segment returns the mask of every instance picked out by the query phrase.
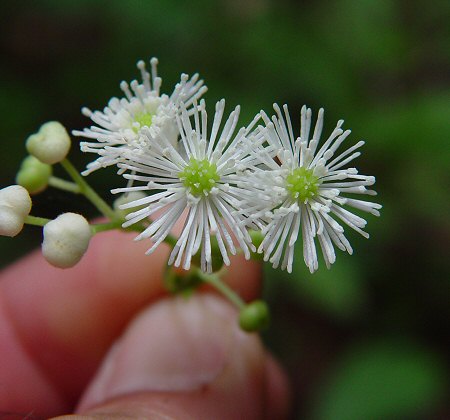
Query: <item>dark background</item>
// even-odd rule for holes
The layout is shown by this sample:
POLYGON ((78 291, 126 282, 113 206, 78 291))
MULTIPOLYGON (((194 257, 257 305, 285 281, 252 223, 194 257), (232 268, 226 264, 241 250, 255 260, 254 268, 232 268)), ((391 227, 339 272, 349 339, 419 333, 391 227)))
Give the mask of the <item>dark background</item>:
MULTIPOLYGON (((181 72, 200 72, 210 89, 206 96, 210 113, 216 100, 225 97, 230 111, 236 104, 242 104, 242 124, 246 124, 261 108, 270 114, 272 102, 288 103, 297 129, 301 105, 307 103, 316 113, 321 106, 325 107, 326 135, 339 119, 345 118, 345 127, 353 130, 347 145, 366 140, 362 156, 355 163, 362 173, 377 176, 377 201, 384 205, 380 219, 368 215, 370 241, 350 232, 348 236, 355 250, 353 257, 338 251, 337 261, 329 272, 323 264, 314 276, 308 273, 298 248, 293 275, 266 269, 266 296, 273 310, 273 324, 263 338, 288 369, 294 390, 294 418, 321 419, 449 419, 450 407, 445 401, 447 383, 450 281, 449 283, 450 43, 450 4, 447 0, 421 1, 357 0, 309 1, 268 0, 138 1, 38 0, 31 2, 2 2, 0 9, 0 110, 2 130, 0 140, 0 188, 11 184, 25 152, 23 141, 45 121, 58 120, 70 130, 83 128, 90 122, 79 113, 82 105, 101 110, 111 96, 120 95, 119 81, 140 77, 134 65, 139 58, 159 57, 164 92, 170 93, 181 72)), ((95 212, 88 203, 50 189, 35 199, 33 215, 51 217, 72 209, 94 217, 95 212)), ((41 230, 27 226, 17 239, 0 238, 0 263, 1 267, 40 244, 41 230)), ((109 201, 109 189, 123 182, 110 171, 99 171, 88 178, 109 201)), ((81 156, 75 141, 70 157, 81 169, 93 156, 81 156)))

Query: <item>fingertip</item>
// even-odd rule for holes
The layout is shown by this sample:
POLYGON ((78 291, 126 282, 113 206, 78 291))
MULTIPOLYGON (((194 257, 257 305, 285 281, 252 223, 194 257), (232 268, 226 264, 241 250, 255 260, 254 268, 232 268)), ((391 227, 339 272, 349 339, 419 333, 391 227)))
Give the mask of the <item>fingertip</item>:
POLYGON ((131 325, 107 357, 88 390, 79 408, 79 413, 83 415, 110 415, 119 412, 127 416, 147 418, 148 413, 159 413, 164 418, 196 419, 201 418, 227 419, 234 418, 258 419, 263 416, 265 401, 265 353, 257 335, 243 333, 236 324, 237 313, 234 308, 217 296, 210 294, 198 294, 188 299, 178 298, 163 299, 143 312, 131 325))
POLYGON ((95 236, 92 241, 92 245, 80 268, 84 272, 88 272, 91 276, 95 276, 100 288, 106 292, 114 294, 119 294, 123 297, 138 298, 157 296, 163 292, 162 280, 169 251, 168 246, 163 244, 150 256, 144 254, 149 245, 144 241, 133 242, 134 233, 111 231, 95 236))

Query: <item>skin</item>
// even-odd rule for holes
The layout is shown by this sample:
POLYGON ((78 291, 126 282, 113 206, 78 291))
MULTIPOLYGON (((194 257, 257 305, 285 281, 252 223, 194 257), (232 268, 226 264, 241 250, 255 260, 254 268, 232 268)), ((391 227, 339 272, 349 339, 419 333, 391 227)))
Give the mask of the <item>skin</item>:
MULTIPOLYGON (((244 333, 236 326, 236 309, 206 288, 189 300, 166 296, 161 281, 169 250, 161 245, 152 256, 143 255, 149 244, 131 242, 134 234, 107 232, 93 237, 87 253, 76 267, 64 270, 51 267, 37 250, 0 273, 0 412, 18 413, 29 418, 110 418, 189 419, 203 418, 228 419, 245 414, 246 419, 270 418, 281 419, 288 417, 289 392, 286 377, 279 365, 265 349, 257 335, 244 333), (185 374, 185 385, 179 387, 179 381, 171 382, 165 378, 177 377, 178 363, 185 374), (191 379, 209 363, 212 373, 201 378, 191 379), (187 320, 199 319, 201 328, 187 320), (162 380, 155 379, 155 370, 161 375, 162 380), (143 369, 149 361, 149 374, 143 369)), ((234 257, 225 279, 247 301, 257 298, 260 290, 260 267, 258 263, 244 261, 242 257, 234 257)))

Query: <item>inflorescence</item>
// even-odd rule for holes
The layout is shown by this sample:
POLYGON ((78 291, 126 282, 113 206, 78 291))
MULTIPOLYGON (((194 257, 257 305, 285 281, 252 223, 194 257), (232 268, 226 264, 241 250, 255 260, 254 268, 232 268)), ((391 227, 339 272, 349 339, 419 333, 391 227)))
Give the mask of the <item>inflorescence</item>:
POLYGON ((113 194, 123 193, 112 208, 102 200, 66 158, 72 142, 65 128, 58 122, 46 123, 27 140, 28 155, 15 178, 18 184, 0 190, 0 235, 16 236, 25 224, 44 226, 43 254, 50 264, 63 268, 74 266, 83 256, 93 235, 106 230, 124 228, 138 232, 137 240, 149 240, 149 255, 164 241, 173 247, 167 264, 190 271, 185 280, 176 280, 182 274, 167 270, 168 278, 176 279, 171 284, 193 284, 200 280, 216 287, 241 308, 241 326, 248 330, 258 329, 268 322, 268 311, 261 300, 247 305, 220 281, 221 265, 230 265, 230 256, 240 252, 248 259, 257 252, 274 266, 292 272, 294 252, 301 252, 298 242, 302 245, 304 262, 312 273, 318 268, 317 244, 328 267, 336 261, 335 247, 351 254, 352 248, 344 233, 344 225, 367 237, 365 219, 354 213, 354 209, 378 216, 381 205, 355 196, 376 195, 369 187, 375 183, 375 177, 360 174, 356 168, 347 166, 358 156, 362 141, 338 152, 351 130, 343 131, 341 119, 328 138, 320 145, 324 110, 320 109, 313 129, 311 109, 304 106, 301 111, 301 127, 298 137, 294 132, 287 106, 274 105, 275 115, 270 117, 262 110, 247 126, 239 128, 239 105, 226 117, 224 100, 217 102, 211 128, 208 127, 206 105, 202 97, 207 89, 197 73, 191 77, 183 74, 170 95, 160 93, 162 80, 157 74, 157 58, 152 58, 150 74, 142 60, 137 64, 142 80, 119 84, 124 96, 111 99, 103 111, 81 110, 94 123, 91 127, 72 131, 73 135, 83 137, 80 150, 97 155, 81 175, 109 166, 117 166, 119 176, 127 179, 127 186, 111 190, 113 194), (67 212, 52 220, 31 216, 31 195, 42 191, 49 186, 85 195, 107 219, 107 223, 91 224, 81 215, 67 212), (53 176, 52 165, 61 164, 70 177, 70 181, 53 176), (182 223, 181 233, 174 238, 173 233, 176 222, 182 223))

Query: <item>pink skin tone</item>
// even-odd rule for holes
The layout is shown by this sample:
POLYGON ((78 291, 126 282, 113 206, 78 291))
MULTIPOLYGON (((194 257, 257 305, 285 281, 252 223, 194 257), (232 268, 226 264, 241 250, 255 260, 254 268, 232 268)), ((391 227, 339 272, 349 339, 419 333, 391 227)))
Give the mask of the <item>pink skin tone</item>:
MULTIPOLYGON (((120 415, 133 417, 156 418, 164 415, 175 418, 237 418, 236 414, 245 414, 246 419, 271 418, 284 419, 288 412, 288 385, 284 374, 277 363, 263 347, 257 335, 243 333, 236 326, 236 311, 229 304, 206 288, 197 296, 187 300, 167 296, 161 282, 169 250, 161 245, 152 256, 143 255, 148 243, 132 243, 132 234, 109 232, 94 236, 86 254, 76 267, 66 270, 51 267, 37 250, 0 273, 0 411, 48 417, 55 416, 78 418, 109 418, 120 415)), ((258 263, 244 261, 242 257, 234 257, 225 279, 246 301, 257 298, 260 288, 260 267, 258 263)))

